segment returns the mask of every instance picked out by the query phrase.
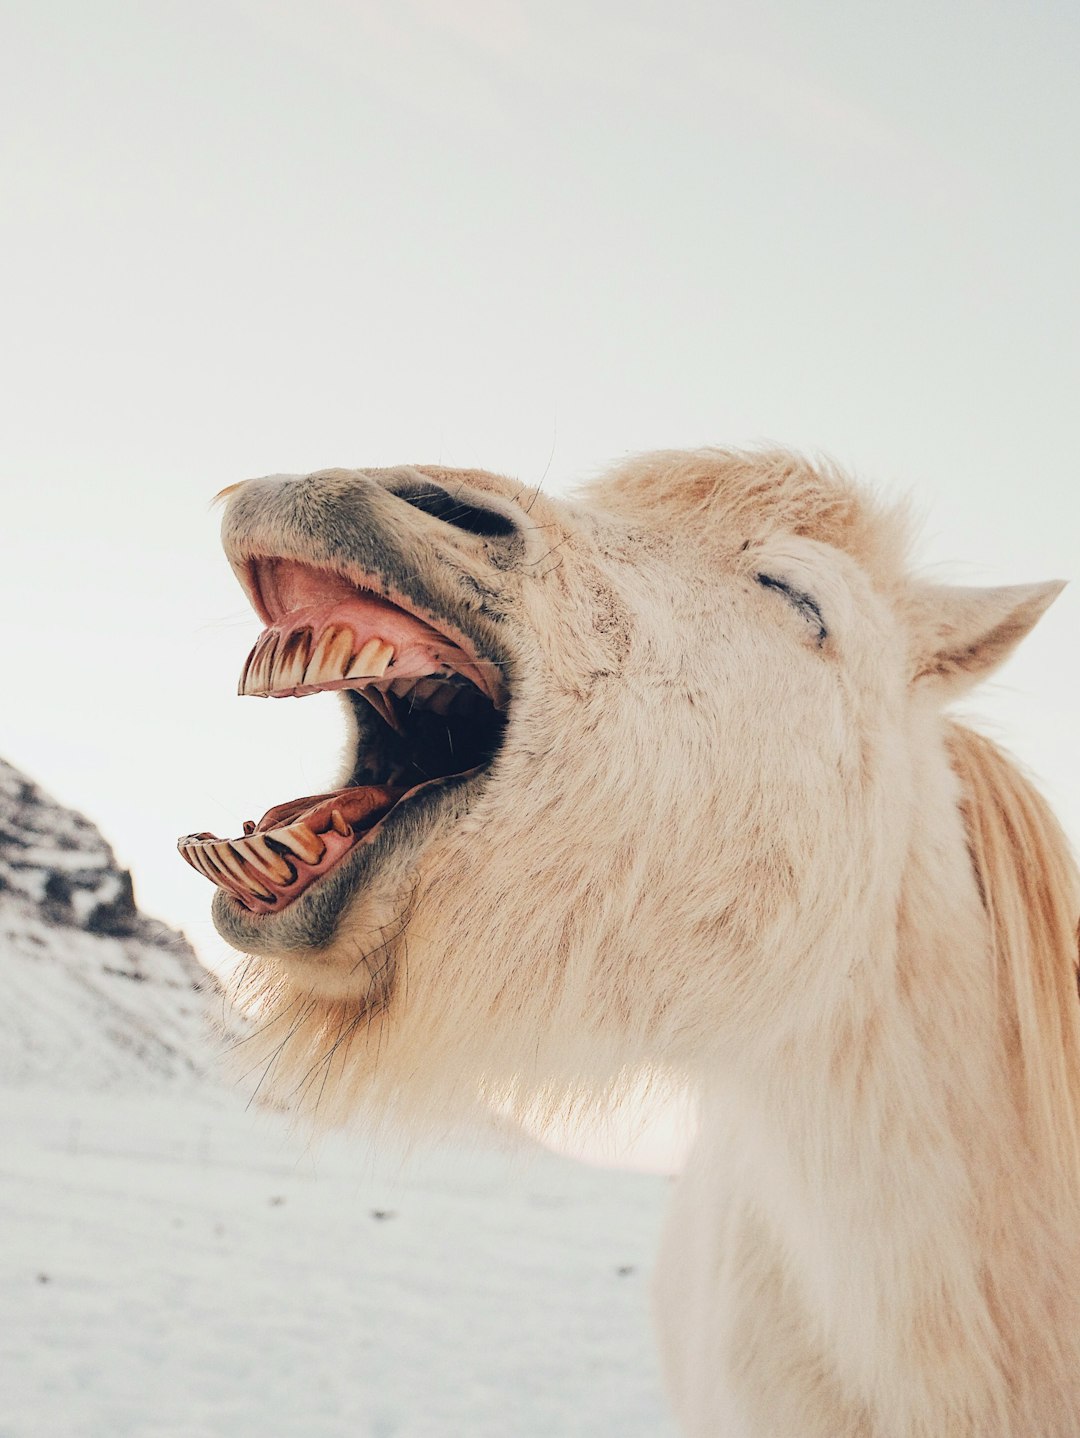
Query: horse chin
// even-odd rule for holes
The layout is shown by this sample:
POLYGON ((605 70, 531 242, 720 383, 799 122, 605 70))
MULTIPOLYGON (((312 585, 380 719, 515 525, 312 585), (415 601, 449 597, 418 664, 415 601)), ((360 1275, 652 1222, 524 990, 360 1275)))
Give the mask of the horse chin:
POLYGON ((378 906, 356 871, 360 855, 353 854, 333 872, 313 885, 278 913, 267 914, 251 912, 225 889, 219 889, 213 899, 212 912, 213 921, 221 937, 243 953, 262 957, 285 959, 304 967, 323 966, 331 962, 336 951, 345 945, 344 931, 346 918, 378 906))
POLYGON ((486 773, 443 783, 417 796, 389 816, 372 842, 355 844, 332 869, 314 879, 287 904, 273 911, 253 910, 222 886, 216 891, 211 913, 219 935, 243 954, 276 960, 276 968, 299 984, 316 987, 325 998, 344 999, 367 993, 375 979, 388 997, 394 974, 396 949, 411 916, 415 893, 423 878, 424 853, 431 843, 451 833, 488 781, 486 773))
POLYGON ((305 894, 279 916, 254 916, 223 889, 214 896, 211 914, 219 935, 240 952, 259 961, 260 979, 314 999, 378 1008, 388 1005, 396 977, 396 937, 401 933, 409 908, 409 887, 378 882, 359 891, 347 889, 345 874, 335 886, 333 876, 305 894))

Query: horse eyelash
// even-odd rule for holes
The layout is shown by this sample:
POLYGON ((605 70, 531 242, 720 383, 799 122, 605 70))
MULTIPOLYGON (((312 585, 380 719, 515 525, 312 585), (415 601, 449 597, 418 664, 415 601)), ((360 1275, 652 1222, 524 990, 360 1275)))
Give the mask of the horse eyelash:
POLYGON ((819 605, 810 595, 797 589, 780 579, 764 573, 757 573, 754 577, 760 585, 783 594, 801 616, 818 628, 817 644, 820 648, 828 637, 828 632, 819 605))

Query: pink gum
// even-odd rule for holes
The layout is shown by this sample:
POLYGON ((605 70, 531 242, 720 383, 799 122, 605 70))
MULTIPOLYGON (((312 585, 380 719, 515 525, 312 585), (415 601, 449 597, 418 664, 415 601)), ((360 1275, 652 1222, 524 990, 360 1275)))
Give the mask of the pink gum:
MULTIPOLYGON (((475 660, 453 641, 432 627, 374 595, 361 594, 347 598, 332 606, 318 605, 290 612, 260 635, 256 648, 262 645, 270 634, 277 634, 279 648, 288 636, 300 629, 309 628, 313 634, 309 652, 313 652, 323 631, 330 625, 347 627, 353 633, 353 653, 357 654, 370 639, 377 638, 394 648, 394 654, 384 680, 419 678, 452 670, 469 678, 491 696, 494 676, 489 673, 491 666, 475 660)), ((346 687, 357 680, 343 680, 271 691, 275 697, 300 696, 323 690, 346 687)))

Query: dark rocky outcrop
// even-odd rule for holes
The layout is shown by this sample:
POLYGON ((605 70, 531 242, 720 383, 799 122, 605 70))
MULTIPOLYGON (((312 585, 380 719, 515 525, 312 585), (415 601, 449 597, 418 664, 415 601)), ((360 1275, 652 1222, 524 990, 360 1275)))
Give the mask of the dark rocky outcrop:
POLYGON ((138 911, 131 874, 119 866, 109 845, 89 819, 58 803, 17 770, 0 759, 0 969, 6 1001, 0 1007, 0 1078, 15 1082, 62 1079, 96 1087, 184 1078, 196 1080, 214 1069, 213 1014, 222 1010, 221 989, 182 935, 138 911))

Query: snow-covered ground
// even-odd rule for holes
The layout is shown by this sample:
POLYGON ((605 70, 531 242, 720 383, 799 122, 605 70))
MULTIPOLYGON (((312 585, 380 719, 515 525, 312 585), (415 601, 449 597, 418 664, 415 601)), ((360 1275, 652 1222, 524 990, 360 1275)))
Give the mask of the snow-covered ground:
POLYGON ((482 1438, 668 1438, 674 1431, 661 1390, 649 1321, 647 1283, 670 1181, 662 1177, 589 1168, 535 1149, 516 1156, 479 1148, 422 1153, 404 1165, 353 1140, 329 1139, 313 1150, 277 1118, 207 1093, 95 1094, 31 1086, 0 1091, 0 1438, 482 1438))
POLYGON ((313 1148, 277 1115, 245 1108, 237 1092, 222 1087, 208 1030, 226 1017, 224 996, 182 937, 137 911, 130 878, 94 826, 0 760, 0 969, 6 1002, 0 1014, 0 1438, 553 1438, 663 1438, 672 1431, 661 1392, 649 1323, 647 1279, 670 1182, 662 1177, 584 1167, 523 1142, 515 1154, 476 1145, 423 1153, 409 1161, 336 1136, 313 1148))

